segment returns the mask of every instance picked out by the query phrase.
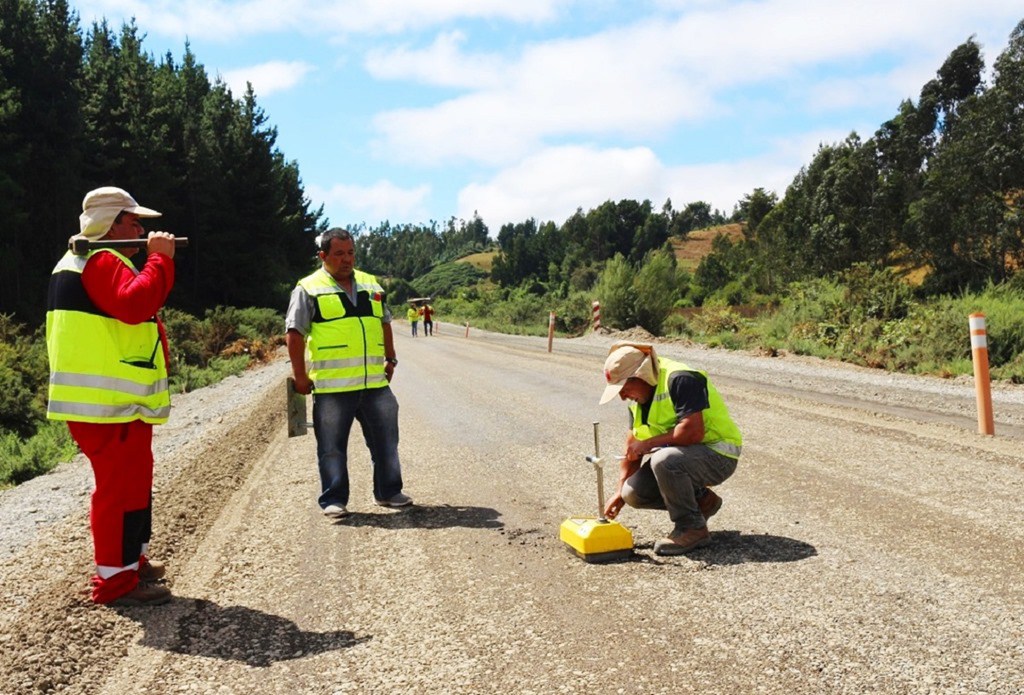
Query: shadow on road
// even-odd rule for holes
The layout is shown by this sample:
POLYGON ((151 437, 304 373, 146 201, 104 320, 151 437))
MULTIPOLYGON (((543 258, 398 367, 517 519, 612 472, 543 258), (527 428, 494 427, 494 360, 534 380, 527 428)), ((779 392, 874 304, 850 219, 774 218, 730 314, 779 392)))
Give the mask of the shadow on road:
POLYGON ((419 529, 438 529, 454 527, 481 528, 504 528, 504 523, 499 520, 500 514, 496 509, 468 506, 436 505, 415 505, 410 507, 392 510, 381 509, 376 512, 354 512, 336 522, 338 526, 374 527, 390 529, 414 528, 419 529))
MULTIPOLYGON (((808 543, 794 539, 766 534, 760 535, 744 535, 737 531, 716 531, 711 534, 713 541, 711 545, 693 551, 684 556, 691 560, 702 562, 708 565, 736 565, 748 563, 779 563, 800 561, 817 555, 816 549, 808 543)), ((653 554, 653 543, 637 544, 636 550, 648 550, 651 554, 641 553, 634 555, 633 560, 662 564, 662 558, 653 554)))
POLYGON ((277 662, 300 658, 333 650, 350 648, 372 638, 357 637, 350 631, 312 632, 301 630, 292 620, 242 606, 222 606, 207 600, 176 597, 171 604, 161 608, 121 609, 122 614, 139 622, 146 631, 140 644, 156 649, 179 654, 200 656, 239 662, 255 667, 267 667, 277 662))

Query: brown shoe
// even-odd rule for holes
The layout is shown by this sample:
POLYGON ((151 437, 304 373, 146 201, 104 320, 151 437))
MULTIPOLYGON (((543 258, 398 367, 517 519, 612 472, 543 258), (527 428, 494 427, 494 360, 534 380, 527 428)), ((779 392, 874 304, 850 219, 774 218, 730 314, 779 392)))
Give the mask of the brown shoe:
POLYGON ((152 606, 164 604, 170 601, 172 597, 171 590, 162 584, 140 583, 134 590, 111 602, 107 605, 118 606, 152 606))
POLYGON ((166 573, 166 567, 162 561, 147 560, 141 564, 138 570, 140 582, 152 582, 163 578, 166 573))
POLYGON ((668 556, 680 555, 709 544, 712 540, 706 526, 698 529, 689 529, 677 535, 667 537, 656 542, 654 548, 655 555, 668 556))
POLYGON ((706 521, 718 512, 722 505, 722 499, 709 488, 705 488, 705 493, 697 500, 699 508, 706 521))

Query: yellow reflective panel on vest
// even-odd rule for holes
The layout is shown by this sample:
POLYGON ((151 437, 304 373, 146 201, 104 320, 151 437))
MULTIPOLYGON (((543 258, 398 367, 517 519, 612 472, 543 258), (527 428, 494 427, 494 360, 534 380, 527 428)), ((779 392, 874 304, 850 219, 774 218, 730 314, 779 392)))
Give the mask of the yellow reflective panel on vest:
POLYGON ((705 432, 702 443, 719 453, 736 459, 740 454, 742 443, 741 433, 731 418, 723 400, 704 371, 692 369, 683 363, 659 357, 659 379, 653 396, 646 423, 641 421, 641 410, 639 405, 630 406, 634 416, 633 435, 639 440, 645 440, 672 431, 677 423, 675 407, 668 392, 668 379, 674 372, 683 371, 700 373, 705 379, 708 392, 709 407, 702 411, 705 432))
MULTIPOLYGON (((141 420, 153 424, 166 423, 170 409, 167 369, 156 319, 133 325, 127 324, 105 315, 89 301, 81 282, 81 274, 87 260, 68 254, 56 265, 53 275, 62 274, 62 280, 51 285, 50 309, 46 317, 46 335, 51 374, 48 392, 47 418, 51 419, 99 423, 114 423, 141 420)), ((89 253, 112 253, 136 272, 125 256, 108 250, 89 253)))
POLYGON ((350 297, 327 272, 321 269, 299 281, 299 285, 316 301, 319 315, 314 317, 307 340, 310 363, 310 377, 314 383, 314 393, 353 391, 388 386, 384 367, 383 314, 383 290, 373 276, 359 271, 354 271, 353 281, 356 292, 356 304, 352 306, 350 297))
POLYGON ((329 320, 344 317, 346 312, 339 294, 325 294, 315 297, 321 313, 324 319, 329 320))

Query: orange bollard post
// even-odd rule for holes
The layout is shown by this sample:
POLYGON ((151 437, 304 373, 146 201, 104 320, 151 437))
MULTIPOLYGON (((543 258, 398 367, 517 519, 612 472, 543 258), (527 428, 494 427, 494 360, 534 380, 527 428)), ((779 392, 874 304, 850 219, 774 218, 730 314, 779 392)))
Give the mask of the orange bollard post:
POLYGON ((970 334, 978 416, 978 429, 980 434, 994 435, 994 420, 992 408, 986 326, 984 313, 974 313, 969 316, 970 334))
POLYGON ((592 303, 593 331, 596 332, 601 329, 600 312, 600 305, 599 301, 595 300, 592 303))
POLYGON ((549 319, 548 342, 548 352, 551 353, 552 351, 553 341, 555 322, 555 312, 549 312, 549 319))

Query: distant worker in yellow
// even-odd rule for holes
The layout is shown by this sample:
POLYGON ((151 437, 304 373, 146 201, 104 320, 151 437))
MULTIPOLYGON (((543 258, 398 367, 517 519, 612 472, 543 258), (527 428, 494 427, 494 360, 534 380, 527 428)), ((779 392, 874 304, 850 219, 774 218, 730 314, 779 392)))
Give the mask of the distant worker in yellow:
POLYGON ((712 541, 706 521, 720 509, 723 500, 707 486, 721 484, 735 472, 742 447, 742 437, 723 400, 705 373, 679 362, 657 356, 652 345, 618 342, 612 346, 603 368, 607 385, 599 403, 604 404, 616 397, 631 402, 632 426, 626 437, 626 447, 617 491, 606 503, 605 515, 613 520, 626 504, 634 508, 667 510, 674 526, 667 536, 654 544, 657 555, 678 555, 706 545, 712 541))
POLYGON ((412 337, 417 337, 418 325, 420 313, 415 304, 416 303, 410 303, 410 307, 407 311, 407 318, 411 326, 411 333, 412 337))

